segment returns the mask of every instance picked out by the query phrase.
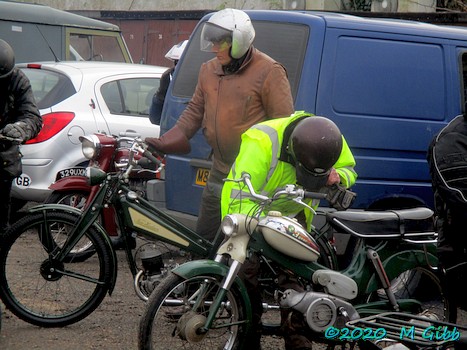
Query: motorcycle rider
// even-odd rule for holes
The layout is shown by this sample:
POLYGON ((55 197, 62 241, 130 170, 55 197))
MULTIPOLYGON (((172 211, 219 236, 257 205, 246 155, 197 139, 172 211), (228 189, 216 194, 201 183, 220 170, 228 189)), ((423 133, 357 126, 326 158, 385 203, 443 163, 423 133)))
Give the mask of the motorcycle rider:
POLYGON ((5 231, 9 224, 10 200, 11 187, 13 179, 21 174, 21 156, 19 144, 35 137, 41 129, 42 125, 42 119, 35 102, 33 94, 29 80, 21 70, 15 67, 15 59, 14 52, 10 45, 5 41, 0 38, 0 134, 16 140, 0 140, 0 159, 1 163, 0 170, 0 233, 5 231))
POLYGON ((241 134, 254 124, 269 119, 288 116, 294 111, 291 91, 285 68, 279 63, 252 46, 255 35, 255 31, 248 15, 243 11, 229 8, 216 12, 204 25, 201 35, 201 50, 215 53, 216 57, 206 62, 201 66, 194 95, 174 127, 159 138, 146 138, 146 142, 155 150, 165 153, 188 153, 190 149, 189 141, 201 127, 208 143, 212 148, 212 165, 206 187, 203 191, 196 231, 211 241, 215 236, 221 223, 220 196, 224 179, 227 175, 240 147, 241 134))
POLYGON ((163 106, 168 87, 172 79, 175 68, 187 44, 188 40, 185 40, 175 45, 169 50, 165 56, 169 60, 173 61, 173 66, 165 71, 161 76, 159 88, 157 90, 152 99, 152 102, 149 111, 149 118, 151 123, 159 125, 160 123, 163 106))
POLYGON ((427 154, 427 158, 430 169, 434 197, 436 224, 436 229, 438 233, 438 242, 437 253, 442 273, 441 278, 445 293, 449 299, 462 309, 467 310, 467 303, 465 292, 461 287, 467 277, 467 237, 464 233, 467 222, 466 218, 467 208, 467 160, 465 156, 467 149, 467 113, 457 116, 432 139, 427 154))
MULTIPOLYGON (((329 119, 302 112, 297 112, 289 117, 266 121, 253 126, 242 135, 242 141, 239 153, 227 178, 232 179, 240 178, 244 172, 249 173, 255 192, 270 196, 278 189, 288 184, 299 184, 307 191, 322 192, 333 185, 339 184, 349 189, 356 181, 357 175, 354 169, 355 161, 350 149, 337 126, 329 119)), ((260 265, 258 257, 253 253, 244 263, 240 275, 246 285, 253 307, 255 335, 252 340, 252 348, 259 348, 260 334, 260 326, 262 310, 258 279, 260 265)), ((307 326, 302 314, 295 311, 281 310, 281 324, 283 331, 286 349, 311 349, 312 341, 306 337, 307 326)), ((221 202, 222 216, 231 213, 251 213, 255 206, 254 202, 250 200, 249 191, 236 182, 228 181, 223 186, 221 202)), ((291 276, 284 274, 279 277, 281 287, 285 289, 292 288, 298 291, 304 291, 303 287, 291 276)), ((280 210, 283 214, 293 216, 303 210, 303 206, 287 203, 280 210)), ((307 211, 307 223, 311 224, 312 214, 307 211)), ((315 200, 310 204, 316 208, 320 202, 315 200)))

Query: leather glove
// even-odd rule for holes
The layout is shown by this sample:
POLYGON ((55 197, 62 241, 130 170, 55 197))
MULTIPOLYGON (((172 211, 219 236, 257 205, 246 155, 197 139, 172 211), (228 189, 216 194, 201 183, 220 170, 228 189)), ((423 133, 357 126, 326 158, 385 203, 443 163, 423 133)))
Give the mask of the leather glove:
POLYGON ((345 210, 349 208, 352 204, 356 196, 356 193, 349 190, 341 185, 335 184, 329 187, 328 186, 327 199, 330 205, 337 210, 345 210))
POLYGON ((26 140, 28 135, 27 130, 27 124, 23 122, 17 122, 13 124, 7 124, 1 131, 2 134, 8 137, 9 137, 22 140, 22 141, 26 140))
POLYGON ((169 130, 159 138, 146 138, 145 141, 148 145, 150 150, 152 149, 158 152, 166 154, 185 154, 191 152, 191 146, 188 139, 181 129, 176 125, 169 130))

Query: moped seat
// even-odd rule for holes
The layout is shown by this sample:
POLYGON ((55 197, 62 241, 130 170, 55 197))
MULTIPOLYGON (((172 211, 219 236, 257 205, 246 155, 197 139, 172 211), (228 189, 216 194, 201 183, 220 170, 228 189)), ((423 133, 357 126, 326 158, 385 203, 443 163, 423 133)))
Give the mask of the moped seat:
POLYGON ((433 212, 430 208, 419 207, 417 208, 397 210, 375 211, 351 210, 331 212, 327 213, 328 222, 336 229, 340 232, 344 232, 361 237, 374 238, 397 238, 407 236, 413 237, 419 235, 424 237, 435 235, 434 231, 433 212))

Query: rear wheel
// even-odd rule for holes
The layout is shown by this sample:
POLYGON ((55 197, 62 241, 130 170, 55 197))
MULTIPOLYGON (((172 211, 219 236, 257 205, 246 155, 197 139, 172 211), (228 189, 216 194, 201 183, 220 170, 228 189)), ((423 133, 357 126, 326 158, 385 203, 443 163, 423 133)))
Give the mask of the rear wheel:
MULTIPOLYGON (((404 299, 414 299, 420 301, 420 308, 414 312, 420 314, 425 315, 431 318, 442 321, 451 321, 453 313, 456 311, 452 309, 450 301, 446 298, 439 278, 434 272, 425 267, 420 266, 405 272, 401 274, 391 282, 391 288, 397 300, 403 302, 404 299)), ((383 290, 379 290, 370 296, 370 301, 387 299, 383 290)))
POLYGON ((238 290, 233 286, 228 291, 214 319, 212 327, 205 333, 202 332, 210 306, 220 288, 222 276, 197 276, 186 279, 172 273, 161 282, 150 297, 140 322, 139 335, 139 349, 159 349, 164 350, 169 349, 173 350, 180 349, 240 349, 240 344, 245 337, 247 323, 245 308, 238 290), (196 302, 199 307, 194 307, 196 302))
POLYGON ((0 297, 7 307, 18 317, 34 325, 45 327, 60 327, 74 323, 84 318, 94 311, 104 298, 109 288, 113 267, 112 255, 109 247, 97 231, 91 227, 85 235, 85 239, 91 241, 96 253, 85 262, 67 261, 60 261, 54 258, 60 249, 53 241, 57 230, 66 236, 75 225, 79 216, 68 213, 60 212, 48 212, 46 216, 41 212, 27 215, 15 224, 1 237, 0 250, 0 297))

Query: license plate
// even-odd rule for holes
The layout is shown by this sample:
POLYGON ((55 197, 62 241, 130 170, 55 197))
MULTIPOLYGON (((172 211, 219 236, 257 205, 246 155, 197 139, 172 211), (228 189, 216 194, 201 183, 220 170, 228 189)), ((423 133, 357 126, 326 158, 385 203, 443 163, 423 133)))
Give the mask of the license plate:
POLYGON ((199 168, 197 171, 195 182, 195 184, 202 186, 206 186, 206 183, 209 176, 210 171, 209 169, 199 168))
POLYGON ((86 168, 82 167, 74 167, 70 168, 64 169, 58 172, 56 176, 56 181, 67 177, 76 176, 84 177, 86 173, 86 168))

